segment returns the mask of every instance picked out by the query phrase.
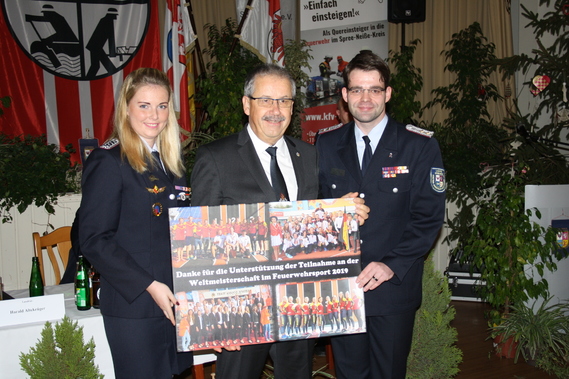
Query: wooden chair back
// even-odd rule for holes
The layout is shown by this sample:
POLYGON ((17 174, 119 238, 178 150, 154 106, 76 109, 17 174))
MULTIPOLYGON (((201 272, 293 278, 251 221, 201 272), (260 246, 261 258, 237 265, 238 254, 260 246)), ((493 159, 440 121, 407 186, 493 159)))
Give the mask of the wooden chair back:
POLYGON ((43 250, 46 250, 54 272, 55 280, 55 285, 59 284, 61 280, 62 274, 65 270, 69 259, 69 252, 71 248, 71 226, 65 226, 57 229, 48 234, 42 236, 38 233, 34 231, 33 235, 35 254, 38 258, 43 281, 45 286, 46 283, 44 267, 43 250), (62 265, 61 269, 53 247, 56 247, 62 265))

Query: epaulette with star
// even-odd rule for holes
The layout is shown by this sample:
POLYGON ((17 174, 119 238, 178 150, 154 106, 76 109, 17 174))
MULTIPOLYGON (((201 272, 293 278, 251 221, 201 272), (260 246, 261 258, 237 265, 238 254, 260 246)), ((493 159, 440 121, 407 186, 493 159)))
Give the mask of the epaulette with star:
POLYGON ((115 138, 108 140, 103 144, 99 147, 107 150, 109 150, 119 145, 119 140, 115 138))
POLYGON ((434 135, 434 131, 431 131, 424 129, 418 127, 410 124, 407 124, 406 126, 406 130, 407 130, 414 133, 430 138, 434 135))

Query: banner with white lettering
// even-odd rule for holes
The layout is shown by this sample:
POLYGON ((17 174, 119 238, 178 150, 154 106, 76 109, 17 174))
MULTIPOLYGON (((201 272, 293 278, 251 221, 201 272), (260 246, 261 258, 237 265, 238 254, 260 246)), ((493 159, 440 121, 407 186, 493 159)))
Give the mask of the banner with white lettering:
POLYGON ((313 143, 319 130, 332 127, 336 125, 341 126, 341 121, 336 115, 337 103, 341 96, 341 89, 344 85, 342 77, 342 71, 351 59, 362 50, 371 50, 384 59, 388 58, 388 42, 387 1, 381 0, 328 0, 300 0, 300 19, 301 39, 306 41, 311 48, 313 59, 309 62, 311 70, 307 72, 311 79, 306 91, 307 99, 306 114, 302 124, 303 134, 303 139, 308 142, 313 143))
POLYGON ((170 221, 174 290, 178 303, 176 307, 176 321, 179 351, 188 351, 235 345, 243 345, 366 332, 363 293, 354 280, 361 271, 358 222, 355 218, 355 207, 352 199, 325 199, 304 201, 175 208, 169 210, 170 221))

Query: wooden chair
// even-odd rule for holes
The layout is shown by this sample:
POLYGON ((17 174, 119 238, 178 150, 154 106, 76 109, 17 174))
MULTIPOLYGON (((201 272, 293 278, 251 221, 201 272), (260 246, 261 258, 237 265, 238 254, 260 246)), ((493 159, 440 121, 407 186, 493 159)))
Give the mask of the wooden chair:
MULTIPOLYGON (((191 369, 192 373, 192 378, 197 379, 205 379, 205 375, 204 364, 212 364, 211 372, 215 374, 215 364, 217 356, 210 352, 205 352, 199 351, 194 353, 194 364, 191 369)), ((212 373, 212 379, 214 376, 212 373)))
POLYGON ((35 253, 38 258, 41 272, 44 283, 45 286, 46 284, 43 259, 43 249, 45 248, 52 265, 55 277, 55 285, 59 284, 61 280, 62 274, 65 270, 69 259, 69 253, 71 246, 71 226, 65 226, 57 229, 50 233, 43 236, 36 232, 33 233, 34 247, 35 253), (61 270, 53 247, 57 247, 57 250, 62 266, 61 270))

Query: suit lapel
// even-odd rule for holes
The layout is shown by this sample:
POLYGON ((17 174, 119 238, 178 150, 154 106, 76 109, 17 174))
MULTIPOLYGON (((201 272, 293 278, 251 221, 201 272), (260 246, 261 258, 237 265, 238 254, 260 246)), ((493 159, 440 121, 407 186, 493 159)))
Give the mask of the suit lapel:
POLYGON ((271 185, 268 179, 264 173, 264 171, 254 146, 248 134, 247 128, 245 126, 238 135, 238 151, 241 158, 260 188, 267 198, 275 198, 275 194, 271 185))
POLYGON ((355 123, 352 122, 344 127, 343 126, 344 134, 339 140, 337 149, 339 157, 342 157, 342 161, 346 167, 346 171, 351 175, 358 184, 362 182, 361 168, 359 162, 354 132, 355 123))
POLYGON ((298 190, 297 193, 297 199, 304 199, 305 197, 303 193, 300 192, 307 187, 305 183, 306 177, 301 153, 299 152, 295 143, 289 137, 285 136, 285 141, 287 145, 292 162, 296 178, 298 190))

